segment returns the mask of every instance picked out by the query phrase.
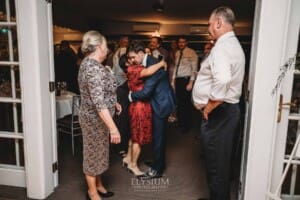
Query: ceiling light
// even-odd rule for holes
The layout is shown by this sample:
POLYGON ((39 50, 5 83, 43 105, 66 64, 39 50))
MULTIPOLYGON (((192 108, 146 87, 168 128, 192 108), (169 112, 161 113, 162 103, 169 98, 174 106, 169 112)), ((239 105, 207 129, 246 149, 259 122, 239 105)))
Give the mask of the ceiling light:
POLYGON ((163 0, 156 0, 156 1, 153 5, 153 9, 158 12, 163 12, 164 10, 163 0))

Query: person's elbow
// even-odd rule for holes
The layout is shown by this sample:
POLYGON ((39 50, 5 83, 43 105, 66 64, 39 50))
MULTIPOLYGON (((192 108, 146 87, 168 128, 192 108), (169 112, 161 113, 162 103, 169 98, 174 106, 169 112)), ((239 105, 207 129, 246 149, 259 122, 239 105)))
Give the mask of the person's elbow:
POLYGON ((142 100, 149 100, 152 94, 152 90, 148 89, 144 88, 146 89, 143 89, 143 90, 136 93, 132 93, 132 97, 133 101, 142 100))

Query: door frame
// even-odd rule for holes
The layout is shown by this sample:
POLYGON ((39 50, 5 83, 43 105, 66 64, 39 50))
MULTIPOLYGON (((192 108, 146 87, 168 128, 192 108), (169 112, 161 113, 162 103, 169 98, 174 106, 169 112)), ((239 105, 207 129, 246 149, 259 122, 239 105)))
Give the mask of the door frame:
MULTIPOLYGON (((287 23, 291 0, 257 0, 256 5, 249 77, 249 100, 248 117, 246 121, 246 138, 250 138, 246 143, 247 151, 244 155, 246 158, 243 164, 245 166, 241 198, 246 200, 261 199, 267 199, 266 195, 271 186, 272 174, 273 156, 276 138, 276 119, 278 103, 278 94, 270 95, 276 83, 279 70, 281 65, 286 61, 285 48, 287 41, 287 23)), ((23 71, 21 75, 23 94, 22 93, 24 128, 24 138, 27 196, 31 198, 41 199, 46 198, 53 190, 55 186, 55 176, 52 172, 52 165, 57 157, 55 135, 53 116, 53 94, 50 94, 48 90, 51 75, 44 79, 52 67, 51 59, 51 47, 48 46, 52 37, 48 31, 50 26, 47 17, 49 9, 45 0, 16 0, 18 17, 18 32, 20 55, 20 63, 23 67, 23 71)))
POLYGON ((20 67, 20 76, 22 87, 22 101, 23 105, 22 110, 24 137, 25 164, 27 196, 34 199, 44 199, 54 191, 55 186, 57 186, 57 173, 53 168, 53 163, 57 162, 57 148, 55 120, 55 92, 49 92, 49 82, 54 80, 53 53, 53 40, 52 29, 49 30, 52 25, 52 19, 51 1, 47 0, 15 0, 16 5, 17 23, 18 40, 20 67))
POLYGON ((267 192, 278 182, 274 178, 274 154, 276 153, 277 129, 277 121, 278 105, 280 92, 272 93, 277 81, 281 66, 287 61, 289 57, 286 53, 288 42, 288 28, 290 20, 291 0, 257 0, 256 3, 252 43, 249 78, 249 103, 248 114, 246 123, 245 137, 249 140, 244 143, 247 150, 243 153, 244 160, 242 164, 243 172, 242 170, 241 181, 242 187, 239 199, 249 200, 258 199, 268 199, 267 192))

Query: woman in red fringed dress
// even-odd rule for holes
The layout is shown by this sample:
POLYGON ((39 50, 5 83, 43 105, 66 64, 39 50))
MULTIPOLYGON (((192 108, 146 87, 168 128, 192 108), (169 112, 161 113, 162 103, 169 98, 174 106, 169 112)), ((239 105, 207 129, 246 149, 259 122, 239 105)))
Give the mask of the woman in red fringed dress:
MULTIPOLYGON (((135 176, 139 178, 143 176, 144 174, 138 167, 137 163, 140 153, 142 145, 150 143, 152 140, 152 111, 151 106, 149 101, 137 101, 131 103, 128 110, 130 119, 131 137, 129 141, 128 151, 126 157, 123 158, 123 165, 127 165, 127 167, 135 176)), ((135 65, 129 64, 127 59, 127 76, 128 80, 129 90, 133 92, 142 90, 144 86, 144 77, 150 76, 163 67, 166 68, 166 62, 162 61, 147 68, 143 66, 139 65, 135 65)))

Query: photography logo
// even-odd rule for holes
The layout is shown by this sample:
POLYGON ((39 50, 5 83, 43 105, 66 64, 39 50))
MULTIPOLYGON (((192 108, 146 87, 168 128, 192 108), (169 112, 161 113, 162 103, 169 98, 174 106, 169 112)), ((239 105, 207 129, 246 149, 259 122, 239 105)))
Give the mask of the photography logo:
POLYGON ((168 188, 170 184, 169 178, 167 178, 161 177, 163 178, 158 178, 154 179, 146 180, 134 178, 131 179, 131 185, 134 191, 141 192, 157 192, 166 191, 168 188))

